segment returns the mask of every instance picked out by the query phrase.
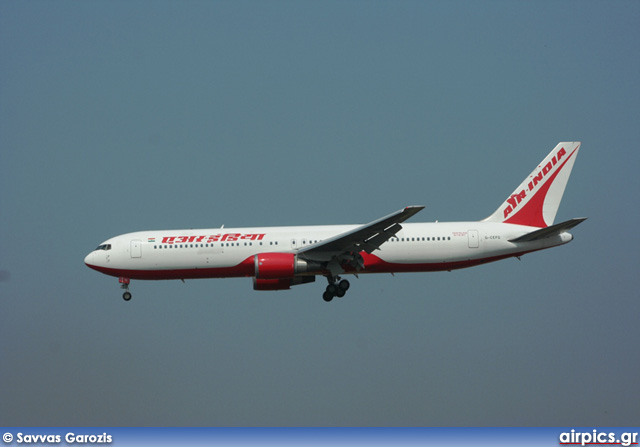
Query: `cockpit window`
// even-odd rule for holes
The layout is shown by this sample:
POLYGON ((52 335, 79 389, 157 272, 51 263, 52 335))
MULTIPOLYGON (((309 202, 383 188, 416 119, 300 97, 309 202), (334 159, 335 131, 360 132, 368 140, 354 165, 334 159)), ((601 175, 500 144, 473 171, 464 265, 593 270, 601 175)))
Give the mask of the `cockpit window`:
POLYGON ((98 250, 103 250, 108 251, 106 250, 111 250, 111 244, 102 244, 95 249, 98 250))

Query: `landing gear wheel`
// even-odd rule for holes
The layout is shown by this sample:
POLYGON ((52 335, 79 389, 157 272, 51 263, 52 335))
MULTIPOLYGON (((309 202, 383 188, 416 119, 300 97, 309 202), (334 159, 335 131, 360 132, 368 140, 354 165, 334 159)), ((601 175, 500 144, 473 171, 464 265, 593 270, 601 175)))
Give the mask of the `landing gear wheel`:
POLYGON ((124 289, 123 298, 126 302, 127 301, 131 300, 132 296, 129 290, 130 279, 126 277, 121 277, 119 278, 120 288, 124 289))
POLYGON ((337 285, 338 289, 344 291, 342 292, 346 292, 349 289, 350 285, 350 284, 348 280, 341 280, 337 285))
POLYGON ((323 299, 328 302, 332 300, 334 297, 343 298, 350 287, 350 283, 346 280, 342 280, 339 276, 326 275, 329 284, 327 286, 325 291, 323 295, 323 299))

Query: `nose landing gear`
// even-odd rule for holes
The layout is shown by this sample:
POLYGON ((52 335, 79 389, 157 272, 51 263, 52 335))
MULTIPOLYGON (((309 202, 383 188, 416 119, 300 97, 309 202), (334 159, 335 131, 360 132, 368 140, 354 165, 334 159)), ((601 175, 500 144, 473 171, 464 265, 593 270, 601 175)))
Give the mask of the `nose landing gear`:
POLYGON ((120 285, 121 289, 124 289, 125 291, 122 296, 125 301, 127 301, 131 300, 132 296, 132 295, 129 291, 130 278, 120 277, 119 280, 120 285))
POLYGON ((326 276, 329 283, 323 295, 324 301, 329 302, 335 297, 342 298, 346 293, 350 286, 349 281, 345 280, 341 280, 339 276, 334 277, 330 276, 326 276))

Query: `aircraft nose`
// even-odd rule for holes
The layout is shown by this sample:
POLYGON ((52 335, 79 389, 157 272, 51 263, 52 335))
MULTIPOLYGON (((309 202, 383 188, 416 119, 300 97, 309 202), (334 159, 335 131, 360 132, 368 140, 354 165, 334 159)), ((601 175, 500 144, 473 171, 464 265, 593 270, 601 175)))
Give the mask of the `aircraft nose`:
POLYGON ((95 255, 95 252, 91 252, 85 257, 84 262, 89 267, 94 264, 93 259, 95 255))

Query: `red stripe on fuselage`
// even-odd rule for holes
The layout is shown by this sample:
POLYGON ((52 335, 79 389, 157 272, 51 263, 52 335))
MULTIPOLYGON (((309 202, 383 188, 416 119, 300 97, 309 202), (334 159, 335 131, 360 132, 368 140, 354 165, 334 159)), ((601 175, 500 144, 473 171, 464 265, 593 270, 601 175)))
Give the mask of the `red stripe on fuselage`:
POLYGON ((234 277, 252 277, 255 273, 254 257, 252 256, 235 266, 229 267, 207 268, 201 268, 146 270, 124 269, 117 269, 98 266, 87 264, 87 266, 104 274, 116 277, 126 277, 131 279, 148 280, 179 279, 223 278, 234 277))
POLYGON ((376 255, 360 252, 364 260, 365 270, 359 272, 354 269, 349 269, 347 273, 393 273, 416 272, 427 272, 446 271, 471 267, 512 257, 520 256, 534 251, 543 250, 539 249, 501 255, 477 259, 473 259, 458 261, 435 263, 390 263, 383 260, 376 255))
MULTIPOLYGON (((198 279, 209 278, 249 277, 255 276, 255 268, 254 257, 250 256, 239 264, 231 267, 151 270, 118 269, 103 267, 87 264, 88 267, 110 276, 142 280, 198 279)), ((346 267, 346 273, 354 274, 383 273, 426 272, 446 271, 471 267, 512 257, 520 256, 534 251, 543 250, 539 249, 501 255, 484 258, 459 261, 434 263, 394 263, 388 262, 373 254, 361 253, 364 261, 365 269, 358 271, 351 267, 346 267)), ((328 274, 328 270, 316 274, 321 275, 328 274)))

